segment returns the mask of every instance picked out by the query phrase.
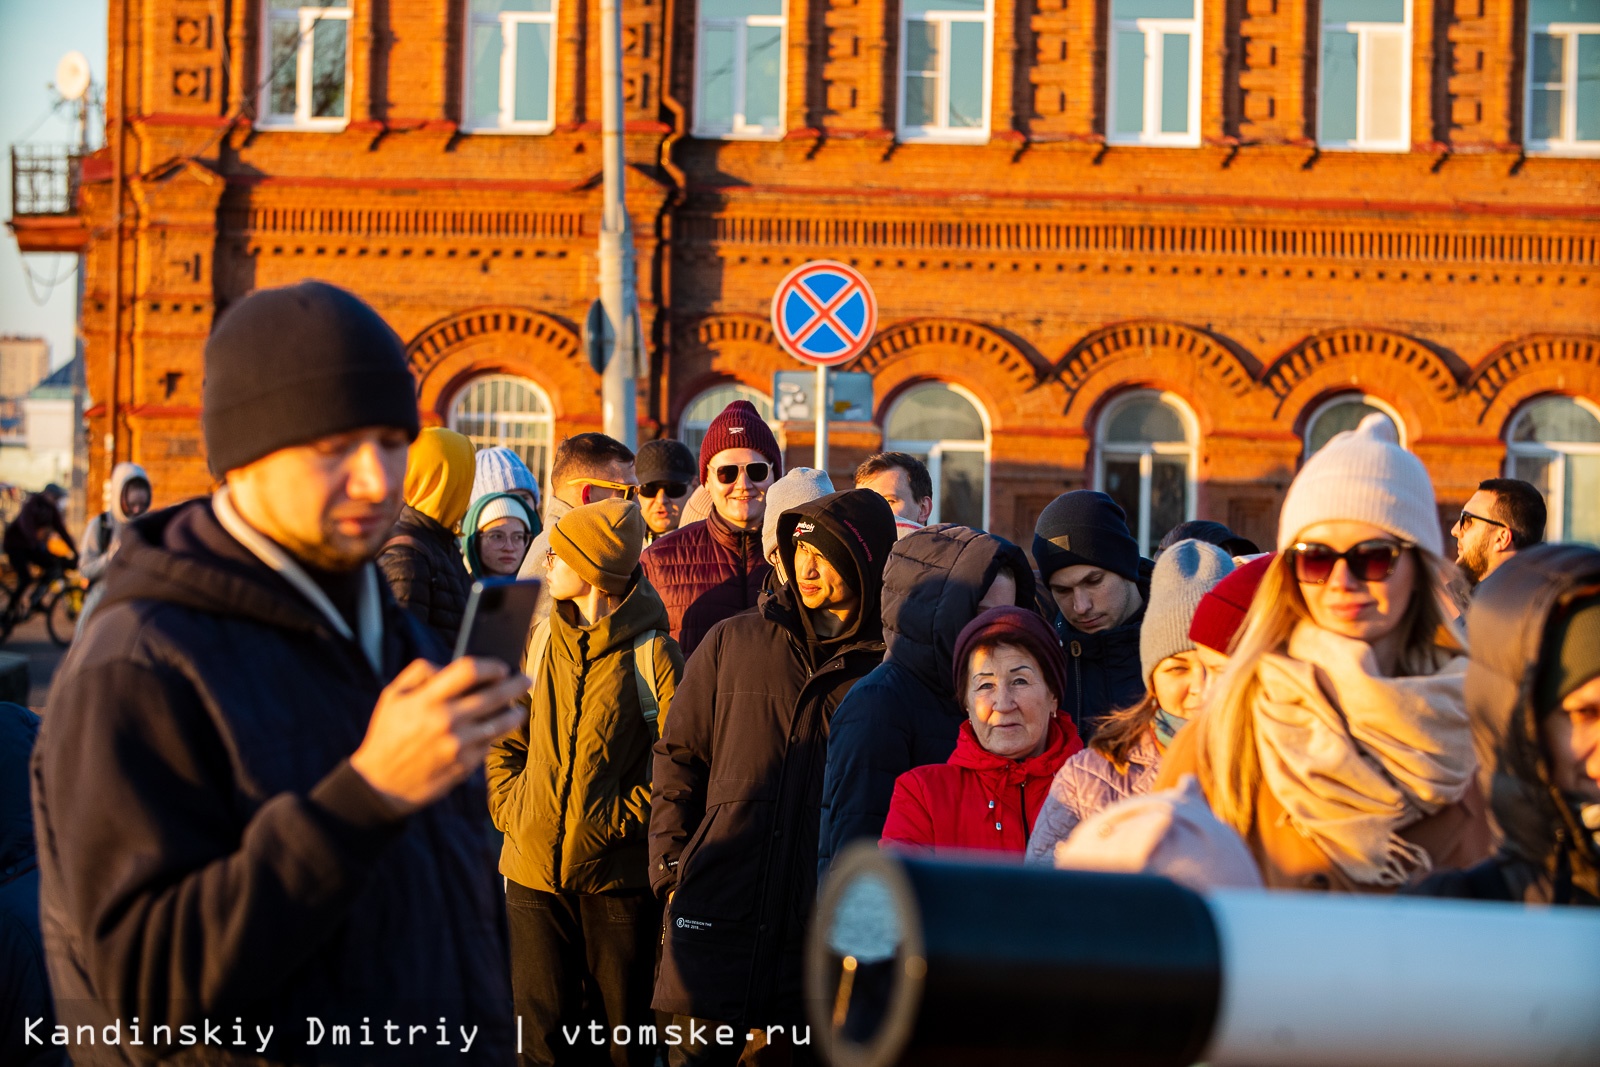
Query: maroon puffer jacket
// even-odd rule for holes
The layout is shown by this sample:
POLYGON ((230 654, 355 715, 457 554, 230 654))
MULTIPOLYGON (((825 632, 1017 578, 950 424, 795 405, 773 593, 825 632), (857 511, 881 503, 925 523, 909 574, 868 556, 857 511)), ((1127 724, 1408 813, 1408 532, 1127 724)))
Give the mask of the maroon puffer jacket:
POLYGON ((715 623, 755 606, 772 567, 761 558, 761 530, 739 531, 714 511, 705 520, 685 526, 652 542, 640 559, 649 583, 658 591, 667 608, 673 637, 677 640, 686 660, 715 623))

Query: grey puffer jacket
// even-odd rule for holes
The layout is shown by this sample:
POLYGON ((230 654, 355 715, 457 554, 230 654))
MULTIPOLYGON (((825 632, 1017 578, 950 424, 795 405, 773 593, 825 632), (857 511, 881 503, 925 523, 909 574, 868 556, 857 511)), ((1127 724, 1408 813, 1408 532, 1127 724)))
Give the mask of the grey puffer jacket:
POLYGON ((1067 838, 1082 821, 1115 803, 1133 796, 1149 793, 1154 785, 1160 765, 1160 751, 1153 737, 1148 732, 1130 753, 1128 765, 1120 771, 1103 753, 1087 747, 1070 757, 1055 775, 1049 793, 1029 839, 1025 861, 1029 865, 1053 866, 1056 845, 1067 838))

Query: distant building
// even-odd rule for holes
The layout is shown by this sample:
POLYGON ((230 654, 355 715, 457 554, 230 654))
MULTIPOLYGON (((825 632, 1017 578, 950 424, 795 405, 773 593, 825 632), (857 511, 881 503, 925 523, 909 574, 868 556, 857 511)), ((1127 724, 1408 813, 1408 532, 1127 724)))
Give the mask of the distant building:
POLYGON ((73 407, 73 380, 78 364, 74 361, 65 364, 36 385, 18 402, 22 411, 23 431, 19 438, 0 439, 0 481, 34 492, 52 482, 68 487, 72 479, 74 432, 73 407))
POLYGON ((0 439, 13 438, 21 433, 23 417, 21 401, 49 372, 50 350, 47 340, 35 337, 3 336, 0 340, 0 439))

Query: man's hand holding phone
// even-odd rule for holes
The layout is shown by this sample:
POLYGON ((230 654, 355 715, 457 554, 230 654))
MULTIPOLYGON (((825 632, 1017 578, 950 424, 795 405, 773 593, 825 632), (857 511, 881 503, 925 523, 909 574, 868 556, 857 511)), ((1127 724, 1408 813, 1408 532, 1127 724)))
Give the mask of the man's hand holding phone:
POLYGON ((441 667, 420 659, 412 662, 384 689, 373 712, 365 738, 350 759, 352 767, 401 814, 408 814, 440 799, 482 765, 492 743, 517 728, 526 712, 514 703, 532 684, 530 679, 496 659, 468 656, 441 667))

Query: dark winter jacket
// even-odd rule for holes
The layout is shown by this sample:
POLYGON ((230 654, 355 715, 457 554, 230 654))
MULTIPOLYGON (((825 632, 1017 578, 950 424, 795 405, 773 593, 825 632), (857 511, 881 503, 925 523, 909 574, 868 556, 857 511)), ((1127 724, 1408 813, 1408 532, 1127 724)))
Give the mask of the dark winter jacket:
POLYGON ((48 1044, 25 1046, 22 1039, 28 1022, 41 1019, 32 1032, 46 1041, 55 1023, 39 921, 39 880, 28 779, 28 763, 39 730, 40 718, 22 705, 0 702, 0 977, 0 1050, 0 1065, 34 1065, 65 1063, 65 1050, 48 1044))
POLYGON ((732 527, 714 509, 706 519, 684 526, 654 541, 640 558, 647 577, 663 598, 671 621, 671 631, 687 659, 715 623, 755 606, 772 567, 762 557, 761 530, 742 531, 732 527))
MULTIPOLYGON (((421 812, 399 819, 350 764, 383 687, 411 660, 445 655, 436 637, 383 594, 381 672, 298 591, 224 531, 207 499, 141 517, 128 527, 107 575, 107 597, 60 667, 32 767, 41 870, 44 938, 61 1022, 101 1027, 138 1016, 143 1027, 245 1019, 244 1028, 275 1026, 266 1062, 438 1063, 437 1047, 305 1048, 309 1017, 359 1027, 363 1018, 436 1024, 443 1015, 460 1051, 458 1025, 480 1028, 465 1062, 508 1063, 513 1040, 504 903, 485 817, 487 797, 481 772, 421 812)), ((101 1045, 71 1050, 78 1065, 145 1062, 153 1051, 101 1045)), ((261 1062, 230 1046, 191 1050, 176 1063, 261 1062)))
MULTIPOLYGON (((1058 609, 1054 611, 1054 623, 1064 649, 1068 666, 1067 693, 1063 694, 1062 705, 1071 715, 1085 744, 1091 739, 1101 720, 1113 712, 1132 707, 1147 695, 1140 660, 1140 630, 1149 600, 1149 582, 1153 567, 1152 561, 1141 559, 1137 583, 1142 603, 1135 615, 1118 627, 1090 634, 1082 633, 1069 625, 1058 609)), ((1051 608, 1057 608, 1051 597, 1051 608)))
POLYGON ((524 671, 536 681, 530 693, 530 717, 523 727, 494 745, 487 760, 491 811, 495 825, 505 834, 499 871, 520 885, 545 892, 601 892, 644 889, 648 884, 648 840, 653 746, 668 715, 684 664, 680 651, 667 634, 667 616, 659 597, 636 567, 633 584, 616 610, 588 626, 580 625, 570 603, 557 603, 549 618, 549 636, 542 664, 524 663, 524 671), (639 653, 653 655, 659 712, 656 719, 646 720, 640 700, 634 641, 654 631, 660 635, 639 653))
POLYGON ((471 580, 456 537, 436 520, 407 505, 403 509, 378 557, 377 561, 397 602, 435 632, 449 649, 453 648, 471 590, 471 580))
POLYGON ((818 813, 830 718, 849 688, 878 664, 882 655, 879 597, 882 567, 895 538, 894 518, 886 503, 869 491, 853 490, 821 497, 784 513, 779 526, 780 554, 792 575, 795 525, 810 520, 850 549, 863 601, 852 625, 836 638, 820 644, 791 584, 765 595, 759 608, 716 624, 689 662, 662 739, 656 746, 650 836, 652 885, 660 896, 675 891, 669 906, 654 1007, 743 1026, 802 1022, 801 961, 815 890, 818 813))
POLYGON ((1017 606, 1032 608, 1036 600, 1033 573, 1021 549, 1002 538, 962 526, 943 524, 916 530, 897 542, 884 573, 883 608, 886 651, 883 663, 855 687, 834 716, 823 793, 818 869, 822 869, 851 841, 861 838, 876 842, 881 835, 897 777, 916 766, 945 762, 953 751, 965 712, 954 692, 953 651, 960 630, 977 615, 977 604, 1001 568, 1009 569, 1017 581, 1017 606))
POLYGON ((1594 829, 1584 827, 1574 802, 1553 785, 1532 697, 1548 622, 1564 604, 1600 593, 1600 551, 1577 544, 1545 544, 1526 549, 1495 570, 1478 588, 1467 614, 1470 659, 1465 684, 1467 707, 1475 725, 1484 730, 1493 753, 1491 808, 1505 838, 1496 856, 1465 871, 1442 871, 1427 878, 1413 891, 1421 895, 1600 906, 1600 842, 1594 829))

